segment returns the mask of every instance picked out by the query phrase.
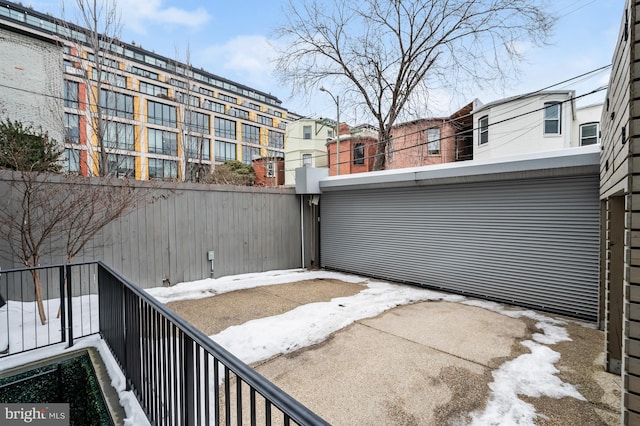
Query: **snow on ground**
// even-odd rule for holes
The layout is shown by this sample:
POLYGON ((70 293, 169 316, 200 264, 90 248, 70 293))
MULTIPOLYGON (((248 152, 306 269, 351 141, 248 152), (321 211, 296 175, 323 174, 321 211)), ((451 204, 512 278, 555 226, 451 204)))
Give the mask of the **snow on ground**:
POLYGON ((252 273, 229 276, 213 279, 206 279, 197 281, 180 283, 170 287, 159 287, 146 289, 146 291, 162 303, 167 303, 175 301, 209 297, 227 292, 272 285, 288 283, 304 280, 323 279, 336 279, 351 283, 368 281, 365 278, 323 270, 309 271, 302 269, 293 269, 291 270, 278 270, 260 273, 252 273))
MULTIPOLYGON (((61 342, 61 319, 57 317, 61 299, 42 300, 47 320, 45 325, 41 324, 36 302, 21 302, 9 300, 0 310, 0 353, 5 351, 9 346, 9 353, 15 353, 51 344, 61 342)), ((73 318, 73 330, 75 336, 87 335, 99 331, 98 307, 98 295, 85 295, 72 298, 73 318)))
POLYGON ((460 296, 407 286, 400 286, 336 272, 292 270, 288 271, 274 271, 262 274, 250 274, 186 283, 170 288, 149 289, 148 292, 164 302, 207 297, 235 290, 316 278, 332 278, 349 282, 364 282, 368 287, 354 296, 337 298, 330 301, 303 305, 281 315, 253 320, 240 325, 230 327, 210 337, 245 362, 252 363, 286 353, 321 342, 334 332, 341 329, 358 320, 376 316, 393 307, 425 300, 441 300, 461 303, 490 310, 509 317, 534 319, 541 332, 532 336, 534 340, 521 342, 532 351, 507 362, 493 372, 494 382, 490 383, 491 394, 486 409, 482 412, 472 413, 472 425, 533 425, 537 416, 534 406, 518 399, 521 394, 534 397, 545 396, 556 398, 567 396, 583 400, 583 396, 570 384, 562 382, 557 376, 558 371, 554 365, 560 359, 560 354, 546 346, 570 339, 564 326, 567 322, 551 318, 531 310, 515 310, 494 302, 470 299, 460 296))
POLYGON ((292 352, 298 349, 322 342, 333 333, 361 319, 374 317, 391 308, 419 301, 434 300, 443 300, 452 302, 464 300, 462 296, 452 295, 406 286, 401 286, 380 282, 367 282, 367 288, 353 296, 335 298, 328 302, 319 302, 302 305, 288 312, 278 315, 249 321, 241 325, 232 326, 210 337, 245 362, 249 364, 270 358, 279 354, 292 352))
MULTIPOLYGON (((533 339, 522 342, 531 352, 506 362, 493 372, 494 381, 490 384, 491 394, 486 410, 472 413, 472 425, 487 425, 534 424, 536 417, 535 407, 519 399, 519 395, 539 396, 584 398, 572 385, 561 381, 557 376, 558 371, 554 364, 560 359, 560 354, 545 346, 570 339, 564 326, 566 322, 551 318, 531 310, 515 310, 496 303, 469 299, 462 296, 448 294, 416 287, 402 286, 335 272, 296 269, 239 275, 178 284, 174 287, 146 289, 149 293, 165 304, 171 301, 202 298, 237 290, 321 278, 364 283, 367 287, 354 296, 335 298, 330 301, 303 305, 283 314, 254 320, 226 329, 211 338, 248 364, 321 342, 331 334, 358 320, 376 316, 391 308, 420 301, 437 300, 462 303, 490 310, 514 318, 526 317, 535 320, 541 332, 533 335, 533 339)), ((60 344, 24 353, 19 356, 0 358, 0 370, 88 346, 96 347, 103 359, 126 414, 125 425, 149 424, 132 392, 125 390, 125 379, 104 341, 97 335, 78 340, 72 348, 66 349, 60 344)), ((33 342, 50 327, 59 330, 59 321, 55 323, 54 315, 50 315, 50 324, 43 328, 36 319, 35 304, 21 306, 9 304, 0 310, 0 331, 7 329, 7 322, 11 325, 10 346, 15 338, 23 338, 28 342, 33 342), (18 331, 12 330, 16 323, 18 331)), ((85 312, 97 311, 97 300, 86 297, 82 300, 74 300, 75 312, 83 311, 82 324, 89 321, 96 323, 92 317, 84 317, 85 312)), ((57 303, 52 301, 47 304, 49 312, 57 312, 57 303)))
POLYGON ((519 310, 507 309, 502 305, 492 302, 476 300, 466 300, 463 304, 484 308, 514 318, 526 317, 537 321, 536 327, 544 332, 531 335, 535 341, 527 340, 520 343, 530 349, 531 353, 522 355, 505 363, 492 373, 494 380, 489 386, 492 392, 484 412, 471 413, 473 426, 511 424, 534 425, 537 417, 534 406, 519 399, 518 394, 537 398, 543 396, 554 398, 572 397, 581 400, 586 400, 573 385, 563 382, 556 376, 559 372, 554 364, 560 359, 560 354, 544 345, 552 345, 559 342, 571 340, 564 325, 566 321, 551 318, 531 310, 519 310))

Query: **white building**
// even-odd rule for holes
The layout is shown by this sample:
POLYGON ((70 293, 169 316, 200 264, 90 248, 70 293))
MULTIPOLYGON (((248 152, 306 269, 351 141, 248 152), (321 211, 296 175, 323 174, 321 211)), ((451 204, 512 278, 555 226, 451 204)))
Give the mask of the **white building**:
POLYGON ((593 105, 577 108, 574 100, 575 92, 571 90, 537 92, 499 100, 480 106, 472 111, 474 121, 473 152, 473 159, 484 159, 547 151, 599 143, 599 121, 602 109, 602 104, 593 105))
POLYGON ((295 169, 301 167, 313 167, 317 168, 328 167, 326 142, 334 137, 335 122, 330 120, 321 120, 306 118, 302 118, 288 123, 285 136, 286 141, 285 150, 285 185, 295 185, 295 169))

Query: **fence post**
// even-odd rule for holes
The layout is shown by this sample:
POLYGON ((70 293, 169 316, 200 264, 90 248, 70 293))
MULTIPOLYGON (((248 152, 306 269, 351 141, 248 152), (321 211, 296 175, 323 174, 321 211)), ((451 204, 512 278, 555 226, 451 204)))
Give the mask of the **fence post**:
POLYGON ((74 342, 73 331, 73 316, 72 297, 71 266, 67 264, 65 268, 66 271, 65 275, 67 291, 67 295, 68 321, 69 329, 68 333, 69 339, 69 347, 73 346, 74 342))
POLYGON ((66 342, 66 329, 67 325, 66 320, 66 309, 65 304, 66 300, 65 295, 65 273, 64 266, 59 266, 59 272, 60 290, 59 288, 60 296, 60 313, 61 335, 61 342, 66 342))

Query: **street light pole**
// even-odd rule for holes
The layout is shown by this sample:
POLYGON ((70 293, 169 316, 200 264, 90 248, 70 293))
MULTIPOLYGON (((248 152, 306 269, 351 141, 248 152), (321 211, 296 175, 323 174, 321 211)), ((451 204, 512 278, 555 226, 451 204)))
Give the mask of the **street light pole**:
POLYGON ((330 91, 323 87, 320 87, 320 91, 328 93, 331 97, 336 105, 337 111, 337 115, 336 138, 336 151, 337 175, 340 175, 340 137, 339 133, 340 127, 340 100, 339 96, 334 96, 330 91))

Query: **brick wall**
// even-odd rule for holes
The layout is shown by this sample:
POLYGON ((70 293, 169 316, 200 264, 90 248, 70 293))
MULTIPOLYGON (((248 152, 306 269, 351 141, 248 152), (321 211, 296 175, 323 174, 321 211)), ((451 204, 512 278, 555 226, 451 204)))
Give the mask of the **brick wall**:
POLYGON ((63 119, 62 86, 63 78, 62 49, 54 43, 29 37, 0 28, 0 80, 2 84, 0 88, 0 119, 7 119, 16 120, 48 132, 49 136, 60 142, 63 140, 63 119))

